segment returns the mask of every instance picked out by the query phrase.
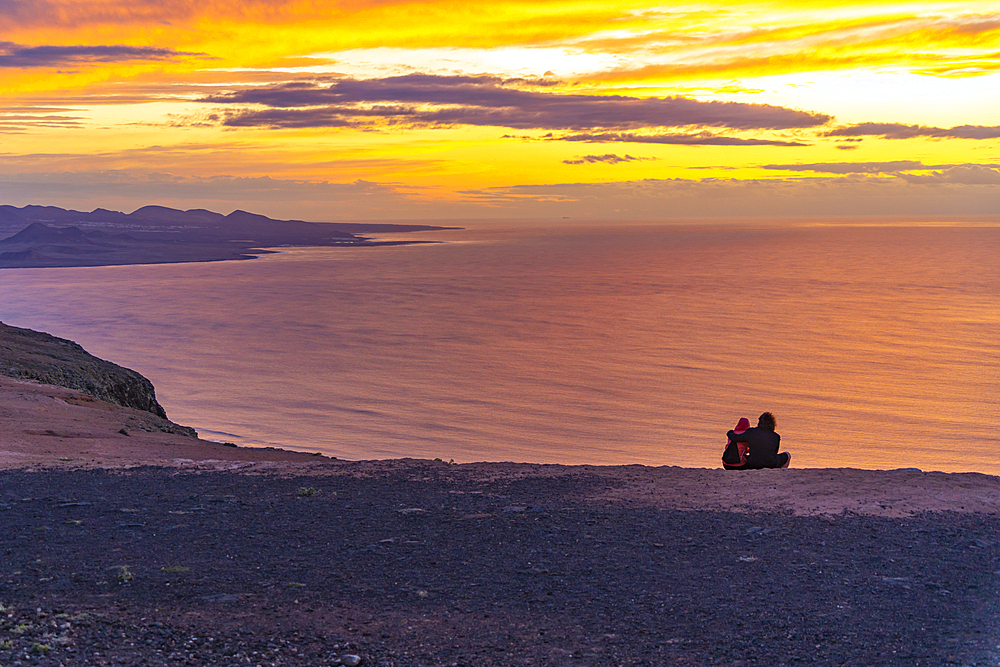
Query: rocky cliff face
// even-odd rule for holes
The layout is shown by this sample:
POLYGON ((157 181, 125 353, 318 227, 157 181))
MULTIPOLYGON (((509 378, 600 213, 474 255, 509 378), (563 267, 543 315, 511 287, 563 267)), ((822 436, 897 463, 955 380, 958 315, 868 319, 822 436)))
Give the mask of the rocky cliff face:
POLYGON ((154 387, 148 379, 136 372, 90 355, 77 343, 32 330, 13 327, 0 323, 0 374, 15 378, 24 379, 75 389, 107 402, 149 412, 166 419, 166 413, 156 399, 154 387))

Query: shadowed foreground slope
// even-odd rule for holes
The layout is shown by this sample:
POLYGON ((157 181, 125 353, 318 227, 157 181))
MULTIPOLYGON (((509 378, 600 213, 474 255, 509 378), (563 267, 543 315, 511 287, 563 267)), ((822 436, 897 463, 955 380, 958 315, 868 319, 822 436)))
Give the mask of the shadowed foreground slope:
POLYGON ((1000 567, 1000 518, 976 514, 932 513, 903 518, 856 515, 797 516, 787 512, 755 513, 659 509, 608 500, 619 481, 581 467, 556 477, 502 464, 452 466, 427 462, 317 465, 308 475, 136 469, 128 471, 0 471, 0 547, 7 568, 0 580, 0 602, 14 610, 0 623, 10 648, 0 650, 0 662, 45 665, 317 665, 350 664, 357 655, 365 665, 894 665, 995 664, 997 655, 997 571, 1000 567))

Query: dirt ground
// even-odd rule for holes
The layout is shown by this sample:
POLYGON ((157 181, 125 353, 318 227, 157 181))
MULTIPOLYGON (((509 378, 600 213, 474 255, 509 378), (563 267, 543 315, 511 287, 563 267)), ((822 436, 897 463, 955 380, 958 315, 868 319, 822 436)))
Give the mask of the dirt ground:
POLYGON ((164 432, 154 416, 90 400, 71 390, 0 379, 0 665, 581 665, 1000 665, 1000 487, 995 476, 911 471, 775 470, 732 473, 723 470, 484 463, 456 465, 416 460, 346 462, 293 452, 236 448, 164 432))
POLYGON ((148 464, 174 466, 208 462, 304 462, 318 460, 318 455, 271 449, 237 448, 172 432, 174 424, 151 413, 103 402, 76 390, 0 376, 0 469, 42 467, 90 467, 117 468, 148 464))
MULTIPOLYGON (((890 517, 903 517, 931 511, 1000 515, 1000 477, 971 473, 922 472, 918 470, 870 471, 851 469, 798 469, 733 472, 716 469, 632 466, 566 466, 533 464, 479 463, 460 466, 462 470, 473 470, 485 480, 516 479, 520 477, 559 477, 584 473, 614 483, 605 498, 636 507, 746 511, 790 511, 800 515, 827 515, 847 512, 890 517)), ((317 466, 321 472, 346 463, 317 454, 284 450, 235 447, 169 432, 172 424, 151 414, 98 401, 75 390, 0 377, 0 469, 38 469, 125 468, 147 465, 204 470, 285 471, 291 475, 308 475, 317 466)), ((369 470, 376 475, 415 464, 404 461, 351 462, 355 471, 369 470)))

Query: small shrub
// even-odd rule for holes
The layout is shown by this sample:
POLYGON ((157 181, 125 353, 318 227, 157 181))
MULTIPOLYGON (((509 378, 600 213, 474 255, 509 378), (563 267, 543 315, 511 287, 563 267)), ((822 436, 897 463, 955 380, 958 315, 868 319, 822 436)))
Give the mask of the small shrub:
POLYGON ((134 579, 134 575, 131 573, 126 565, 119 566, 117 577, 118 583, 123 583, 132 581, 134 579))
POLYGON ((298 492, 298 496, 304 496, 308 497, 313 496, 319 493, 319 490, 313 487, 299 487, 298 492))
POLYGON ((39 653, 44 653, 48 651, 52 650, 50 646, 46 644, 36 642, 33 643, 31 648, 32 652, 39 653))

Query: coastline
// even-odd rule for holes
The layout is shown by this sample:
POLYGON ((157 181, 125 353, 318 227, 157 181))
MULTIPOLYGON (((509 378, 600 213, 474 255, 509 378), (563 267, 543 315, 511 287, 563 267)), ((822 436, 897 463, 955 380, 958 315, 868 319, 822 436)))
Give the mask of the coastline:
MULTIPOLYGON (((495 462, 452 465, 440 463, 445 469, 473 471, 484 479, 507 480, 526 478, 555 479, 586 475, 606 480, 615 487, 602 499, 627 506, 679 510, 701 510, 745 512, 786 511, 803 516, 830 515, 849 513, 888 517, 907 517, 929 511, 1000 515, 1000 477, 976 473, 923 472, 918 470, 798 469, 733 472, 719 468, 565 465, 495 462)), ((373 461, 336 460, 320 454, 272 448, 238 447, 189 435, 193 431, 150 413, 97 400, 77 390, 0 376, 0 466, 0 470, 99 469, 124 469, 145 466, 185 469, 245 472, 278 471, 290 475, 328 474, 341 467, 346 474, 399 475, 436 462, 408 459, 373 461)))
POLYGON ((180 664, 357 665, 397 666, 866 664, 873 665, 995 664, 1000 652, 998 580, 1000 548, 1000 478, 976 473, 808 469, 735 472, 703 468, 475 463, 454 465, 426 460, 343 461, 303 452, 230 446, 202 439, 151 411, 107 403, 75 389, 0 376, 0 547, 6 555, 0 579, 0 663, 30 665, 180 664))
POLYGON ((0 208, 0 268, 32 268, 83 267, 247 260, 277 251, 268 248, 299 246, 312 247, 372 247, 432 243, 426 240, 377 240, 358 235, 365 233, 404 233, 453 229, 434 225, 377 223, 316 223, 297 220, 278 220, 239 210, 224 216, 207 210, 180 210, 157 206, 145 206, 128 214, 99 208, 87 213, 50 206, 25 206, 19 208, 3 204, 0 208))

